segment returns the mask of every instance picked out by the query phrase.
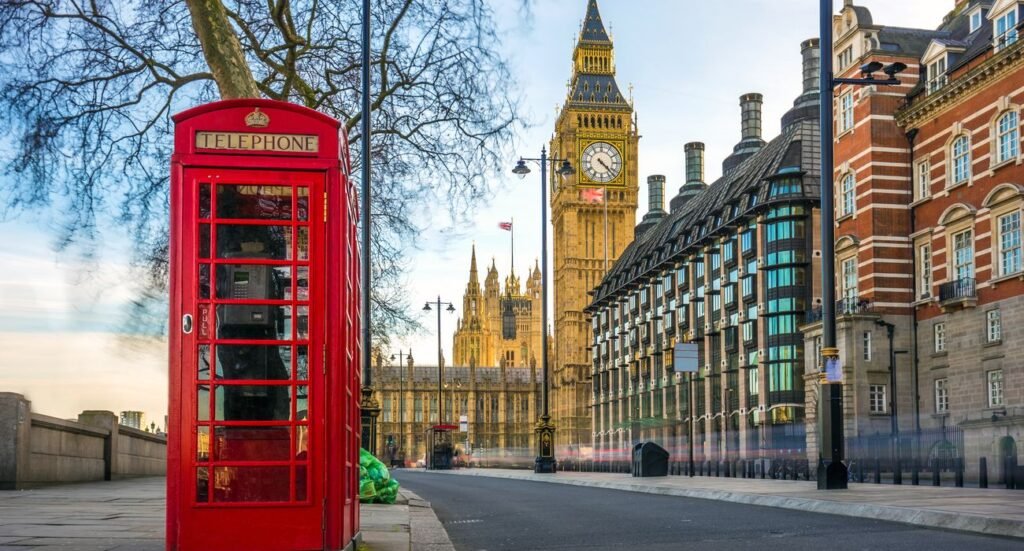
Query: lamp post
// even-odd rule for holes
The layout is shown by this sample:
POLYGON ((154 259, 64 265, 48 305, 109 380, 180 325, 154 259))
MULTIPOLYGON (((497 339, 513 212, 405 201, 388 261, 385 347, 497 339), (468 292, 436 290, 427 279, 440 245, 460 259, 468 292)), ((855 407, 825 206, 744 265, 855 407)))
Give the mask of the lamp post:
MULTIPOLYGON (((819 9, 820 39, 820 121, 821 155, 820 181, 821 197, 822 294, 822 365, 826 367, 840 359, 837 345, 835 307, 835 278, 833 176, 834 169, 833 146, 833 98, 836 85, 883 86, 901 84, 896 75, 908 68, 905 64, 897 62, 885 66, 877 61, 861 66, 862 78, 834 78, 833 73, 833 55, 832 0, 820 0, 819 9), (873 74, 882 70, 888 79, 875 79, 873 74)), ((819 458, 816 487, 821 490, 846 489, 848 481, 847 467, 844 463, 843 402, 843 385, 841 380, 829 381, 823 372, 820 377, 821 389, 819 393, 818 415, 819 431, 819 458)))
MULTIPOLYGON (((400 349, 398 355, 399 361, 399 439, 398 452, 403 468, 405 459, 404 452, 404 433, 405 429, 404 422, 404 406, 405 402, 404 389, 404 372, 405 368, 404 361, 405 356, 411 359, 412 354, 410 349, 408 356, 400 349)), ((394 362, 395 356, 393 355, 389 358, 394 362)))
POLYGON ((361 17, 362 21, 361 82, 361 154, 362 158, 361 185, 362 202, 360 215, 361 235, 361 323, 362 381, 360 405, 361 417, 361 437, 363 447, 372 453, 376 450, 377 418, 380 413, 380 405, 373 395, 371 360, 371 306, 370 295, 371 291, 370 250, 371 239, 370 208, 370 137, 371 133, 370 122, 371 105, 370 100, 370 44, 371 40, 370 25, 370 0, 363 0, 361 17))
POLYGON ((542 414, 535 427, 537 442, 537 456, 535 460, 535 473, 554 473, 557 467, 554 455, 554 438, 555 426, 550 422, 548 389, 549 381, 548 348, 548 323, 547 318, 548 298, 547 237, 547 211, 548 207, 547 194, 548 181, 547 176, 548 163, 552 163, 552 170, 564 179, 573 174, 574 170, 568 159, 548 157, 546 148, 542 147, 540 158, 520 158, 512 172, 522 178, 531 172, 526 163, 531 162, 539 164, 541 185, 541 226, 542 250, 541 259, 542 281, 542 398, 542 414))
POLYGON ((442 365, 443 361, 441 339, 441 314, 442 306, 447 306, 446 310, 450 313, 455 313, 455 306, 450 302, 443 302, 439 296, 434 302, 426 301, 423 311, 428 312, 432 310, 431 304, 435 304, 437 312, 438 365, 437 393, 438 401, 438 424, 443 424, 443 398, 442 391, 443 387, 442 382, 442 365))

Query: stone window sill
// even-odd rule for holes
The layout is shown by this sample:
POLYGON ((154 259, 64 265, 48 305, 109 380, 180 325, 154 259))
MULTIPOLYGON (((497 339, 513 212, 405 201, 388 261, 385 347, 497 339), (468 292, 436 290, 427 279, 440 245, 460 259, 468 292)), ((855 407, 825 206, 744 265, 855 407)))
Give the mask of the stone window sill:
POLYGON ((924 204, 928 202, 932 199, 931 195, 914 200, 912 203, 908 204, 910 208, 914 208, 924 204))
POLYGON ((932 358, 945 357, 948 355, 947 351, 941 351, 939 352, 933 352, 931 355, 932 358))
POLYGON ((1001 340, 991 341, 986 341, 983 345, 984 348, 989 348, 1001 346, 1004 342, 1000 339, 1001 340))
POLYGON ((968 179, 960 182, 949 185, 945 188, 945 193, 947 197, 952 190, 960 187, 967 186, 971 186, 971 180, 969 177, 968 179))

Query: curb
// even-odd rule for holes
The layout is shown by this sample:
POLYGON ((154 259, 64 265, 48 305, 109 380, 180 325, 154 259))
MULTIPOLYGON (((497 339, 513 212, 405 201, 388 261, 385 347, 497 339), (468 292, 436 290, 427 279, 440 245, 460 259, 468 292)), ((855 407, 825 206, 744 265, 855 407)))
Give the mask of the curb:
POLYGON ((407 497, 410 517, 410 527, 411 549, 417 551, 454 551, 454 547, 445 529, 432 509, 430 502, 424 500, 416 494, 407 490, 403 490, 407 497))
POLYGON ((918 526, 1017 538, 1024 538, 1024 520, 1018 521, 961 513, 870 504, 841 502, 794 497, 775 496, 719 490, 691 489, 612 481, 593 481, 554 477, 544 480, 526 474, 500 473, 426 471, 431 473, 455 476, 476 476, 509 479, 543 483, 553 483, 585 487, 593 487, 650 494, 712 500, 827 514, 879 520, 918 526))

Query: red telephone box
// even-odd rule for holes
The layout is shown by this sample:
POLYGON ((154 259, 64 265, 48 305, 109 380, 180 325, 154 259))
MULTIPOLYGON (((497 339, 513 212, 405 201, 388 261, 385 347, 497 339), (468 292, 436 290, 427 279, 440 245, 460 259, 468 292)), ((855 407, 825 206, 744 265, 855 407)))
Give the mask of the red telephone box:
POLYGON ((301 106, 267 100, 230 100, 200 106, 174 116, 176 126, 170 190, 170 395, 167 491, 167 550, 334 550, 349 547, 358 529, 359 350, 359 251, 356 238, 357 198, 349 179, 347 144, 338 121, 301 106))

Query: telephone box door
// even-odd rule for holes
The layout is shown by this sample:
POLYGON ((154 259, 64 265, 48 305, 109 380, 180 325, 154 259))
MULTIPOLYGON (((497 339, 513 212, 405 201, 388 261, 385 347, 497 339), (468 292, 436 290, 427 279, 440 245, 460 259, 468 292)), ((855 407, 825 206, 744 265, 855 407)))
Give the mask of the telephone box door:
POLYGON ((323 172, 300 172, 184 168, 179 211, 181 326, 171 330, 181 332, 181 372, 180 399, 184 434, 179 524, 179 549, 258 550, 302 550, 324 548, 325 448, 323 429, 325 412, 324 377, 325 324, 324 237, 325 180, 323 172))

